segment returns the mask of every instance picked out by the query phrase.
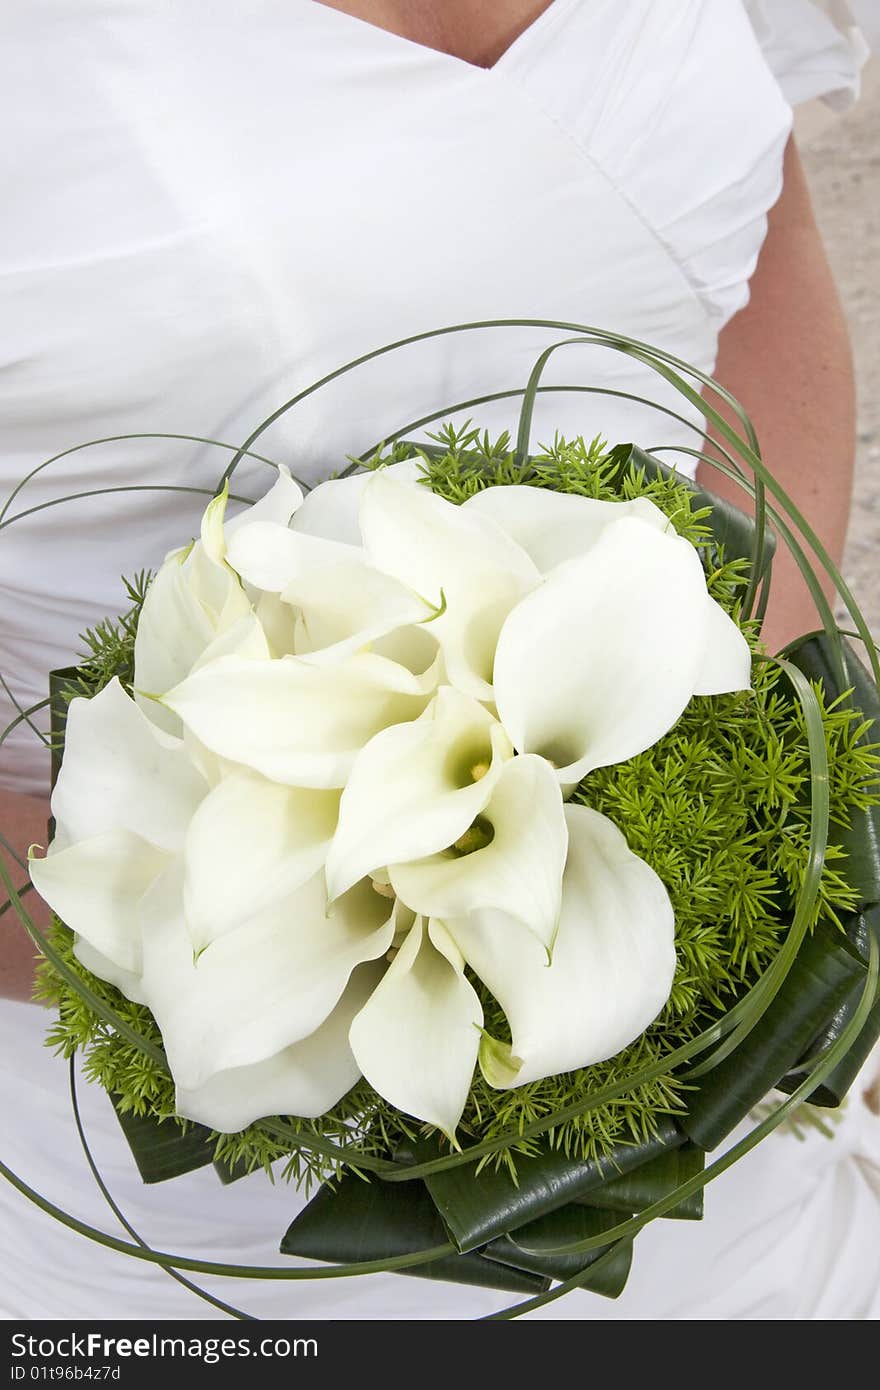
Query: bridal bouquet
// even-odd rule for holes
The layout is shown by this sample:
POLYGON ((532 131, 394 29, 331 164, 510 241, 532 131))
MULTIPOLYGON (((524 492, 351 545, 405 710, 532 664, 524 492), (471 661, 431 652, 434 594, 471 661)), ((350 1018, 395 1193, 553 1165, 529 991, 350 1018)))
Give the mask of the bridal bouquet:
MULTIPOLYGON (((46 937, 9 892, 45 956, 40 989, 60 1009, 50 1040, 108 1089, 145 1181, 164 1179, 213 1161, 223 1181, 272 1165, 317 1192, 283 1237, 282 1251, 335 1265, 335 1274, 394 1269, 528 1294, 510 1316, 580 1286, 615 1296, 626 1282, 635 1234, 653 1217, 700 1218, 704 1185, 807 1100, 838 1105, 880 1028, 877 982, 880 881, 875 682, 832 622, 773 661, 761 649, 759 617, 771 552, 760 476, 758 527, 635 447, 559 440, 538 454, 450 426, 425 446, 401 440, 306 494, 282 464, 261 499, 234 507, 227 476, 205 510, 200 531, 132 588, 133 611, 89 634, 90 656, 52 679, 56 762, 51 845, 31 851, 30 879, 56 916, 46 937), (791 1095, 707 1169, 704 1159, 774 1087, 791 1095)), ((102 1238, 171 1268, 213 1266, 102 1238)), ((781 510, 776 528, 798 548, 781 510)))

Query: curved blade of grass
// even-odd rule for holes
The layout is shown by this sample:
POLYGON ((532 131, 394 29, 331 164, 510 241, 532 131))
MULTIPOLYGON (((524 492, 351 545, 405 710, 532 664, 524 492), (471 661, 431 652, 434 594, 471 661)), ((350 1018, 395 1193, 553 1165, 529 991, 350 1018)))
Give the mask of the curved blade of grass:
MULTIPOLYGON (((146 1250, 152 1249, 128 1220, 112 1196, 97 1165, 88 1142, 81 1116, 78 1099, 74 1056, 70 1057, 69 1084, 72 1110, 79 1140, 92 1176, 102 1196, 122 1227, 140 1247, 146 1250)), ((237 1320, 257 1320, 254 1316, 227 1303, 208 1292, 169 1266, 161 1266, 171 1279, 220 1311, 237 1320)))
MULTIPOLYGON (((70 447, 44 460, 26 473, 11 491, 0 510, 0 523, 2 523, 12 503, 37 476, 52 465, 67 457, 84 450, 105 444, 136 440, 162 439, 203 444, 235 453, 239 451, 237 446, 224 442, 204 437, 166 432, 137 432, 97 438, 70 447)), ((243 455, 277 468, 278 464, 262 455, 245 450, 243 455)))

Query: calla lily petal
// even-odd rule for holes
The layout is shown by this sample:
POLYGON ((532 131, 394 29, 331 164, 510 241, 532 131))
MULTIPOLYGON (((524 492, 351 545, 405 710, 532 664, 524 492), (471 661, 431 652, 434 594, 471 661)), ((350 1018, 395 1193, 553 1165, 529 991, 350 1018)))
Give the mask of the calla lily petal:
POLYGON ((267 640, 272 658, 294 654, 297 616, 295 610, 281 599, 279 595, 262 591, 256 601, 256 614, 267 640))
POLYGON ((445 601, 445 608, 432 622, 433 633, 442 647, 450 683, 478 699, 492 699, 492 667, 497 636, 505 619, 518 600, 538 583, 541 575, 526 553, 491 519, 455 506, 418 485, 404 483, 379 472, 364 487, 359 516, 367 559, 439 608, 445 601))
POLYGON ((297 532, 277 523, 254 521, 236 531, 230 539, 227 562, 245 581, 261 590, 281 594, 296 578, 327 566, 356 561, 362 557, 359 548, 297 532))
POLYGON ((627 516, 635 517, 661 532, 672 528, 668 518, 656 505, 645 497, 622 501, 601 501, 573 494, 525 485, 499 485, 486 488, 468 499, 463 505, 464 510, 492 519, 529 555, 539 570, 545 574, 563 562, 587 553, 609 525, 627 516))
POLYGON ((512 756, 512 747, 503 729, 480 704, 450 687, 442 687, 419 721, 384 729, 363 748, 354 763, 342 796, 339 823, 327 860, 327 884, 331 900, 376 868, 418 858, 448 847, 463 834, 487 804, 505 761, 512 756))
POLYGON ((289 895, 316 874, 323 864, 338 818, 339 795, 337 791, 303 790, 274 783, 241 769, 224 778, 202 802, 191 821, 186 839, 184 900, 186 920, 194 949, 198 951, 289 895))
POLYGON ((376 894, 369 883, 360 884, 328 911, 321 873, 279 903, 214 942, 195 961, 182 910, 182 866, 175 864, 154 884, 141 903, 143 950, 142 988, 161 1031, 171 1071, 177 1085, 187 1091, 198 1089, 216 1073, 261 1062, 314 1033, 337 1006, 356 965, 383 957, 391 945, 394 930, 389 901, 376 894))
POLYGON ((227 545, 235 533, 245 526, 258 522, 271 522, 287 526, 291 518, 303 504, 304 496, 301 487, 291 476, 289 469, 284 464, 277 467, 278 476, 264 496, 255 503, 246 507, 225 524, 225 536, 227 545))
POLYGON ((751 652, 741 629, 716 601, 707 597, 707 616, 703 654, 695 682, 694 694, 701 697, 751 688, 751 652))
POLYGON ((386 974, 352 1024, 349 1037, 355 1057, 366 1079, 384 1098, 404 1112, 439 1128, 452 1141, 468 1095, 478 1052, 483 1015, 478 996, 464 975, 464 959, 440 922, 428 925, 419 917, 393 959, 386 974))
POLYGON ((191 816, 208 789, 204 780, 192 765, 182 743, 153 726, 114 677, 95 697, 72 699, 68 712, 66 752, 52 798, 52 809, 60 833, 67 842, 83 840, 124 828, 160 849, 173 851, 181 849, 191 816))
POLYGON ((462 854, 453 849, 408 863, 390 865, 390 879, 400 898, 417 913, 438 918, 457 918, 492 907, 518 919, 551 951, 558 926, 568 839, 561 792, 555 772, 543 758, 523 754, 504 765, 491 796, 471 832, 476 849, 462 854))
POLYGON ((225 758, 251 768, 276 781, 298 786, 339 787, 345 784, 357 753, 376 733, 388 725, 413 720, 424 710, 431 690, 424 691, 421 680, 394 663, 368 653, 359 653, 334 666, 313 665, 308 658, 287 657, 267 662, 224 657, 196 671, 163 699, 207 748, 225 758))
POLYGON ((187 552, 181 550, 170 555, 150 584, 139 618, 134 648, 134 698, 149 720, 169 733, 179 735, 180 723, 170 710, 149 697, 161 696, 185 678, 217 637, 251 615, 251 604, 237 576, 224 564, 209 558, 200 541, 187 552))
POLYGON ((670 993, 675 967, 673 911, 665 889, 654 871, 630 851, 624 837, 608 818, 577 804, 564 808, 571 841, 564 880, 561 920, 551 965, 536 939, 512 918, 494 912, 447 924, 466 960, 502 1005, 511 1027, 512 1046, 489 1039, 481 1048, 481 1065, 490 1083, 503 1088, 586 1066, 611 1057, 642 1033, 662 1009, 670 993))
POLYGON ((200 530, 200 540, 205 554, 215 565, 222 566, 226 553, 226 543, 224 523, 225 513, 228 500, 228 482, 225 482, 221 491, 211 499, 203 514, 200 530))
POLYGON ((359 519, 360 504, 365 485, 378 472, 403 482, 414 483, 422 476, 416 460, 406 460, 394 464, 384 465, 380 470, 365 470, 345 478, 331 479, 318 485, 308 493, 291 522, 291 530, 355 546, 361 546, 359 519))
POLYGON ((284 1115, 312 1118, 326 1113, 359 1080, 360 1072, 348 1039, 350 1024, 382 977, 383 967, 370 964, 357 967, 337 1006, 313 1034, 261 1062, 217 1073, 195 1090, 176 1089, 176 1113, 223 1133, 234 1133, 265 1116, 284 1115))
POLYGON ((73 954, 87 970, 100 979, 114 985, 126 998, 136 1003, 146 1004, 141 985, 140 968, 135 972, 124 969, 94 947, 82 937, 76 937, 73 948, 73 954))
POLYGON ((269 660, 272 656, 263 626, 254 612, 249 612, 228 627, 219 631, 193 666, 193 671, 225 655, 233 655, 252 660, 269 660))
POLYGON ((289 584, 282 594, 284 601, 298 608, 297 649, 298 654, 311 653, 324 660, 347 656, 401 627, 420 623, 433 619, 436 610, 422 598, 391 577, 361 562, 348 561, 304 573, 289 584))
POLYGON ((445 668, 436 638, 432 634, 432 621, 426 624, 412 625, 398 628, 384 636, 375 639, 370 647, 373 652, 398 663, 416 675, 424 675, 432 668, 436 671, 436 686, 446 683, 445 668))
POLYGON ((116 830, 76 843, 57 851, 52 848, 44 858, 31 857, 29 867, 30 877, 38 893, 65 924, 123 971, 137 976, 141 967, 141 944, 138 911, 142 897, 172 861, 170 856, 126 830, 116 830))
POLYGON ((590 770, 620 762, 648 748, 672 727, 691 699, 704 656, 707 615, 705 580, 697 553, 689 543, 630 517, 610 525, 587 554, 557 567, 536 590, 518 604, 501 630, 495 661, 495 690, 498 713, 518 750, 539 753, 555 764, 562 784, 578 783, 590 770))

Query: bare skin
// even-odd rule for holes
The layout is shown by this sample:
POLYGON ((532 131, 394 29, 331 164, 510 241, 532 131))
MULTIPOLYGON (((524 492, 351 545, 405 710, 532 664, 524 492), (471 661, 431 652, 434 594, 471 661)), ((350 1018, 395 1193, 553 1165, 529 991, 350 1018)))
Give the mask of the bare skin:
MULTIPOLYGON (((766 462, 813 522, 836 560, 841 555, 849 510, 854 439, 854 386, 846 327, 815 222, 796 149, 792 142, 786 154, 784 191, 772 214, 748 305, 721 333, 716 375, 744 404, 756 422, 766 462)), ((441 8, 432 0, 324 0, 333 7, 427 47, 440 49, 476 66, 490 67, 548 6, 548 0, 448 0, 441 8)), ((774 575, 774 593, 765 631, 770 649, 816 624, 811 601, 794 567, 782 556, 774 575)), ((24 1000, 30 995, 34 954, 12 911, 0 916, 0 994, 24 1000)), ((0 829, 23 855, 31 842, 46 843, 47 803, 0 791, 0 829)), ((743 505, 743 495, 707 467, 700 476, 709 487, 743 505)), ((39 921, 39 901, 30 894, 26 900, 39 921)), ((24 883, 24 871, 14 865, 15 883, 24 883)))
POLYGON ((445 0, 441 6, 434 0, 322 0, 326 5, 426 47, 449 54, 475 66, 489 68, 495 64, 518 37, 550 6, 551 0, 445 0))
MULTIPOLYGON (((722 330, 715 376, 745 407, 755 424, 765 462, 795 502, 838 564, 843 552, 851 503, 856 423, 855 387, 847 327, 816 223, 800 159, 792 139, 785 154, 783 194, 770 214, 768 232, 751 285, 751 302, 722 330)), ((781 544, 774 562, 771 596, 763 633, 768 650, 777 651, 785 642, 819 625, 817 611, 795 562, 781 544)), ((697 475, 706 487, 747 509, 748 501, 741 489, 713 469, 702 465, 697 475)))

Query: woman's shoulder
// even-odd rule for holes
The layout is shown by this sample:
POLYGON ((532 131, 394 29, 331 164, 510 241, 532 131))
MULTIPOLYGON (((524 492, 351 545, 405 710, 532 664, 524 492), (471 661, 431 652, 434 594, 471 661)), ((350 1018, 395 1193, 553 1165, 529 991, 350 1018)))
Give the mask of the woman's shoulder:
POLYGON ((597 0, 589 5, 557 0, 556 20, 510 53, 506 72, 561 126, 625 196, 680 265, 718 328, 743 304, 766 229, 766 214, 781 192, 783 151, 792 126, 792 104, 821 95, 840 108, 857 93, 859 69, 868 49, 847 5, 819 0, 672 0, 661 6, 649 0, 597 0))

